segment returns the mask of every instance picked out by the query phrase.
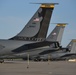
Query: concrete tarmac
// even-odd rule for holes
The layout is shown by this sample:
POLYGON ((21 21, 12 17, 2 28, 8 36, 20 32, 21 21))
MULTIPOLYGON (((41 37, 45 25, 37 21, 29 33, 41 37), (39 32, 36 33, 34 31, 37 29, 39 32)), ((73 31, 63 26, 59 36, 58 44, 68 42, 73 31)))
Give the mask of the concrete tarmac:
POLYGON ((62 61, 56 61, 42 62, 36 62, 30 61, 28 64, 27 61, 5 61, 5 62, 1 64, 0 62, 0 75, 76 75, 76 62, 62 61))

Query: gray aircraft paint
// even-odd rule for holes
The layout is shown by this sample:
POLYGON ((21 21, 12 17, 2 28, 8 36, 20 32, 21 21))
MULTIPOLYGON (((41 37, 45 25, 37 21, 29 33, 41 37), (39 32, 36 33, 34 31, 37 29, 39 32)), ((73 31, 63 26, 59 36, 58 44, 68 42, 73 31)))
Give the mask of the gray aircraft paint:
MULTIPOLYGON (((12 38, 9 40, 13 39, 11 40, 15 39, 13 40, 20 40, 33 41, 41 41, 45 39, 47 34, 47 31, 49 26, 50 20, 52 16, 52 14, 54 7, 50 7, 51 8, 48 7, 42 7, 42 4, 40 7, 30 20, 25 26, 22 31, 12 38)), ((47 4, 45 4, 45 6, 49 5, 47 4)), ((54 4, 52 5, 54 6, 54 4)))
POLYGON ((72 41, 67 45, 67 49, 68 47, 70 51, 70 53, 76 53, 76 40, 74 39, 70 40, 72 41))
MULTIPOLYGON (((20 54, 14 55, 18 57, 19 56, 19 57, 27 57, 28 52, 31 57, 34 57, 37 56, 40 53, 44 52, 44 51, 48 51, 48 50, 55 50, 55 51, 58 50, 58 48, 54 48, 56 46, 50 45, 50 47, 48 46, 32 49, 25 53, 21 53, 21 54, 19 53, 20 54), (54 47, 52 48, 52 46, 54 47)), ((59 42, 57 39, 58 38, 60 37, 60 40, 61 40, 61 36, 63 35, 63 32, 65 27, 63 24, 58 26, 58 23, 57 26, 53 30, 50 35, 48 36, 47 41, 50 41, 51 40, 51 41, 58 41, 59 42), (53 35, 51 34, 56 33, 56 35, 55 35, 56 39, 55 38, 52 40, 53 35), (51 39, 49 39, 51 37, 51 39), (52 37, 51 36, 52 36, 52 37)), ((47 54, 48 55, 48 54, 47 54)), ((45 55, 46 56, 46 55, 45 55)))
POLYGON ((63 51, 59 54, 58 52, 58 58, 55 59, 72 59, 76 58, 76 39, 72 39, 71 42, 65 47, 67 48, 71 51, 69 52, 63 52, 63 51))
POLYGON ((57 24, 57 25, 51 33, 47 38, 47 41, 58 41, 60 45, 61 43, 62 37, 64 30, 66 24, 57 24))
POLYGON ((34 42, 29 41, 25 41, 27 42, 23 41, 11 40, 0 40, 0 55, 11 54, 13 54, 12 50, 13 50, 19 47, 24 45, 25 44, 29 44, 30 42, 30 44, 34 42), (2 47, 3 47, 3 48, 2 49, 2 47))
POLYGON ((38 17, 38 11, 39 11, 40 13, 41 9, 40 7, 39 9, 35 14, 35 16, 33 16, 29 22, 28 22, 24 28, 17 36, 29 37, 33 37, 34 36, 39 32, 40 26, 40 22, 41 22, 43 18, 42 17, 38 17))
MULTIPOLYGON (((16 51, 16 49, 18 50, 19 48, 22 48, 24 46, 26 47, 26 44, 28 46, 28 44, 30 44, 30 46, 33 45, 34 42, 34 45, 36 44, 37 45, 35 41, 32 42, 32 41, 29 40, 29 41, 21 41, 24 40, 24 39, 27 40, 26 38, 23 37, 25 35, 22 36, 23 33, 24 32, 24 29, 20 33, 22 34, 18 34, 17 36, 14 37, 8 40, 0 40, 0 55, 5 55, 6 54, 8 55, 8 54, 13 54, 16 51), (17 37, 18 35, 19 37, 17 37), (19 36, 20 35, 20 36, 19 36), (20 40, 21 39, 21 40, 20 40), (13 51, 14 51, 14 52, 13 51)), ((44 28, 42 28, 39 30, 39 28, 40 26, 36 26, 36 28, 38 29, 37 32, 36 32, 35 34, 34 33, 33 34, 31 34, 31 36, 35 37, 37 38, 41 36, 41 37, 44 37, 46 34, 44 33, 43 29, 45 30, 45 29, 47 29, 47 27, 46 24, 49 25, 50 19, 52 14, 52 10, 54 9, 54 4, 51 5, 49 4, 49 5, 48 4, 43 4, 44 5, 44 7, 43 6, 39 8, 42 8, 42 10, 38 11, 41 12, 41 11, 46 11, 46 12, 43 12, 45 14, 45 16, 42 16, 43 18, 40 18, 40 19, 42 26, 44 26, 44 28), (41 32, 39 33, 38 30, 41 32), (39 35, 36 34, 36 33, 38 33, 39 35), (47 17, 49 17, 47 18, 47 17), (45 25, 45 26, 44 25, 45 25), (44 34, 43 34, 44 33, 44 34), (36 35, 35 35, 36 34, 36 35), (43 35, 42 34, 43 34, 43 35), (35 35, 35 36, 34 36, 35 35), (42 36, 41 36, 42 35, 42 36)), ((41 17, 41 15, 38 13, 39 14, 39 17, 38 18, 41 17)), ((43 41, 42 46, 43 44, 45 45, 43 41)), ((26 32, 27 35, 30 36, 30 35, 27 34, 26 32)), ((38 16, 37 14, 36 16, 38 16)), ((47 42, 49 44, 49 42, 47 42)), ((39 24, 39 23, 36 23, 39 24)), ((28 33, 30 33, 28 32, 28 33)), ((28 38, 29 39, 29 37, 28 38)), ((45 42, 46 43, 46 41, 45 42)), ((30 23, 31 23, 31 22, 30 23)), ((30 25, 29 26, 30 26, 30 25)), ((28 29, 28 28, 27 29, 28 29)), ((32 28, 31 28, 32 29, 32 28)), ((27 31, 27 30, 26 30, 27 31)), ((40 43, 41 43, 41 42, 40 43)), ((52 43, 52 42, 51 42, 52 43)), ((39 44, 38 44, 39 45, 39 44)), ((25 50, 25 49, 24 49, 25 50)))
POLYGON ((52 53, 51 55, 52 59, 75 59, 76 57, 76 39, 72 39, 71 42, 65 47, 67 48, 71 51, 70 52, 65 50, 59 51, 55 52, 57 53, 52 53))
MULTIPOLYGON (((53 30, 49 36, 48 36, 46 40, 49 41, 57 41, 60 42, 62 38, 65 26, 63 23, 61 24, 57 24, 57 25, 53 30), (56 33, 55 38, 52 39, 53 35, 51 34, 56 33), (51 38, 50 39, 50 37, 51 37, 51 38), (58 41, 58 40, 59 40, 60 41, 58 41)), ((52 49, 51 44, 49 48, 48 46, 44 48, 45 47, 38 48, 40 49, 34 49, 36 50, 32 49, 31 52, 28 52, 30 56, 34 55, 38 55, 40 53, 47 50, 54 50, 55 45, 52 49)), ((57 49, 56 47, 55 49, 57 49)), ((57 47, 58 47, 58 46, 57 45, 57 47)))

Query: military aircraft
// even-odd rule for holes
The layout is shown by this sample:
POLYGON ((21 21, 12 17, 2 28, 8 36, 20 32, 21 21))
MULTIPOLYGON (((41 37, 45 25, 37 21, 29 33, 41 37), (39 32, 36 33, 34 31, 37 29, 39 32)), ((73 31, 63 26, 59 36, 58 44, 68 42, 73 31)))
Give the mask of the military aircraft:
POLYGON ((54 44, 58 44, 58 45, 60 44, 56 41, 52 41, 50 42, 42 39, 45 38, 47 33, 46 31, 48 30, 48 25, 49 25, 52 14, 55 4, 59 4, 57 3, 42 3, 40 7, 34 15, 26 25, 20 33, 19 33, 15 36, 7 40, 1 39, 0 40, 0 55, 6 55, 11 54, 9 55, 16 53, 20 53, 25 51, 26 52, 29 50, 40 47, 48 46, 54 43, 54 44))
MULTIPOLYGON (((50 52, 55 52, 55 51, 58 51, 60 49, 60 46, 57 45, 57 43, 54 44, 54 43, 49 46, 44 46, 45 47, 35 48, 35 49, 28 50, 27 52, 18 53, 18 54, 11 55, 9 56, 9 55, 2 56, 1 58, 23 58, 23 59, 26 59, 27 58, 27 54, 29 54, 30 55, 30 59, 37 59, 37 57, 39 57, 39 55, 44 55, 44 53, 48 53, 49 54, 50 52), (49 52, 49 51, 51 51, 49 52), (48 53, 49 52, 49 53, 48 53)), ((47 37, 47 39, 44 39, 48 41, 58 41, 60 45, 62 39, 62 35, 63 35, 64 29, 67 23, 57 23, 56 27, 53 29, 53 31, 51 32, 50 35, 47 37)))
MULTIPOLYGON (((51 52, 50 50, 49 54, 49 59, 52 60, 63 60, 76 59, 76 39, 72 39, 70 43, 64 48, 60 48, 63 50, 53 51, 51 52)), ((48 58, 48 54, 47 53, 44 55, 41 54, 40 59, 47 60, 48 58)))
POLYGON ((60 59, 64 60, 62 59, 67 60, 72 59, 76 59, 76 39, 72 39, 70 43, 69 43, 67 47, 69 50, 70 51, 66 53, 58 58, 59 59, 60 59))

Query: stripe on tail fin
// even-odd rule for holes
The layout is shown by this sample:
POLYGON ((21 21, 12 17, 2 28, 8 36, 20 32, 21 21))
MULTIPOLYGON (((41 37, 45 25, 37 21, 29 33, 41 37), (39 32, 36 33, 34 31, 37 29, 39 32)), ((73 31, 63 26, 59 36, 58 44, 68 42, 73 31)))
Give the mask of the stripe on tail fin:
POLYGON ((46 38, 47 32, 49 25, 52 14, 54 8, 54 4, 42 4, 35 14, 34 15, 26 25, 20 33, 15 36, 16 37, 10 38, 13 40, 20 40, 33 41, 41 41, 41 40, 46 38), (43 6, 44 6, 44 7, 43 8, 43 6), (48 6, 48 7, 47 8, 47 6, 48 6))

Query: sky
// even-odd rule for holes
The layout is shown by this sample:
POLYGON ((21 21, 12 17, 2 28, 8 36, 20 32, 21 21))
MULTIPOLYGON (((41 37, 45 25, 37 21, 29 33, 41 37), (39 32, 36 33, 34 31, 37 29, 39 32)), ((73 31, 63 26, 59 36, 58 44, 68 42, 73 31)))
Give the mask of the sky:
POLYGON ((37 10, 39 8, 40 4, 30 4, 33 3, 59 3, 59 4, 55 6, 52 16, 48 32, 47 36, 49 35, 56 25, 52 24, 53 23, 68 23, 68 24, 65 28, 61 44, 63 47, 67 46, 69 42, 73 39, 76 39, 76 0, 0 0, 0 39, 8 39, 14 36, 20 32, 27 23, 37 10))

